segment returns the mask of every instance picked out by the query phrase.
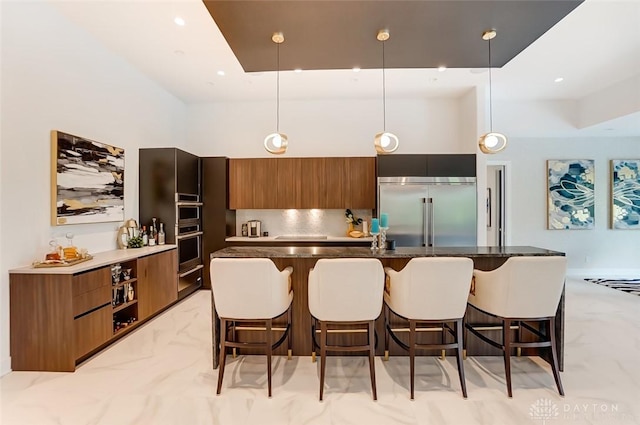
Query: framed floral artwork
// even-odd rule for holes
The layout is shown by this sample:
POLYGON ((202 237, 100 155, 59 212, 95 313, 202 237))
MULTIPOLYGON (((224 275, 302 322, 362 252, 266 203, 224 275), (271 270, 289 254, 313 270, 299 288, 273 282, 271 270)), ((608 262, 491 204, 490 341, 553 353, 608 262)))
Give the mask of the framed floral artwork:
POLYGON ((547 228, 553 230, 593 229, 595 224, 594 189, 595 183, 594 160, 580 160, 547 160, 548 178, 548 219, 547 228))
POLYGON ((611 160, 611 229, 640 229, 640 159, 634 160, 611 160))
POLYGON ((62 225, 119 221, 124 221, 124 149, 54 130, 51 133, 51 156, 52 160, 51 173, 51 217, 52 225, 62 225))

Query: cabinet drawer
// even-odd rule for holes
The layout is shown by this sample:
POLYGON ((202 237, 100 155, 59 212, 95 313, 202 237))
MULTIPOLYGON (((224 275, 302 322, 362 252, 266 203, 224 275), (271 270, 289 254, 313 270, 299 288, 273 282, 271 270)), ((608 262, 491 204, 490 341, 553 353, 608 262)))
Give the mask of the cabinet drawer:
POLYGON ((105 286, 81 294, 73 297, 73 316, 76 317, 90 310, 111 302, 112 298, 111 285, 105 286))
POLYGON ((112 306, 109 304, 102 308, 74 320, 74 350, 75 358, 77 359, 88 353, 106 342, 112 337, 113 331, 112 306))
POLYGON ((72 293, 74 297, 95 290, 104 286, 110 287, 111 283, 111 276, 110 267, 105 267, 84 273, 73 276, 72 283, 72 293))

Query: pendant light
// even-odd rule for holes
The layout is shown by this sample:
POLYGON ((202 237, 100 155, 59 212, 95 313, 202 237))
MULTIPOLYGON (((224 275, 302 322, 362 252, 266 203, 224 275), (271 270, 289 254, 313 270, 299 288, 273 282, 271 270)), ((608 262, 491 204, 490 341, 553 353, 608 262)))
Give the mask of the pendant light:
POLYGON ((483 40, 488 41, 489 65, 489 105, 490 127, 490 131, 479 138, 479 149, 486 154, 494 154, 503 150, 507 144, 507 139, 505 135, 501 133, 493 131, 492 110, 492 75, 491 52, 491 40, 496 37, 497 33, 495 29, 483 31, 482 38, 483 40))
POLYGON ((384 29, 378 31, 377 38, 378 41, 382 42, 382 70, 383 80, 382 78, 383 86, 383 132, 377 133, 374 139, 374 144, 377 154, 388 154, 394 152, 399 146, 399 142, 398 137, 394 134, 386 131, 386 98, 385 75, 385 49, 384 47, 385 41, 389 39, 390 35, 388 30, 384 29))
POLYGON ((288 139, 286 135, 279 132, 279 73, 280 69, 279 62, 279 52, 280 44, 284 42, 284 36, 281 32, 277 32, 272 35, 272 41, 277 45, 277 91, 276 126, 276 132, 268 135, 264 140, 264 148, 270 153, 278 155, 286 152, 288 144, 288 139))

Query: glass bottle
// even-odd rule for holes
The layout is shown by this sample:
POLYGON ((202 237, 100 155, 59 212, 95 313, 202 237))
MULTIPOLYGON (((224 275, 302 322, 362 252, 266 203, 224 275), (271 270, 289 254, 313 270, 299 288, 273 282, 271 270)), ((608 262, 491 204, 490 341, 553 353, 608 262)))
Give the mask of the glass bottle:
POLYGON ((163 223, 160 223, 160 229, 158 233, 158 245, 164 245, 165 243, 165 234, 163 226, 163 223))
POLYGON ((146 226, 143 225, 142 228, 142 235, 141 235, 143 243, 143 246, 148 246, 149 242, 149 236, 146 229, 146 226))
POLYGON ((78 253, 77 249, 73 244, 73 239, 74 235, 72 233, 68 233, 65 235, 68 241, 68 246, 64 248, 63 247, 64 259, 67 260, 73 260, 77 259, 78 255, 78 253))
POLYGON ((155 246, 156 244, 157 231, 156 230, 156 217, 152 218, 152 223, 149 232, 149 246, 155 246))

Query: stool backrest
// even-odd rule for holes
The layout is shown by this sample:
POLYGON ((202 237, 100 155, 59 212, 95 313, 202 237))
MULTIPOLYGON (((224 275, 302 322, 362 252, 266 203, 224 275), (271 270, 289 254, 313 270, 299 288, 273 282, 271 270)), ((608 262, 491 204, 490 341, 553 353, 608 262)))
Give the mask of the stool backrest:
POLYGON ((363 321, 376 319, 381 314, 384 282, 384 271, 381 263, 378 259, 356 258, 348 259, 319 259, 309 274, 308 294, 309 298, 309 310, 315 318, 325 321, 363 321))
POLYGON ((266 319, 278 316, 287 310, 290 301, 289 292, 289 272, 279 271, 272 260, 264 258, 213 258, 210 263, 211 282, 214 302, 219 317, 241 319, 266 319))
POLYGON ((481 287, 477 285, 483 294, 478 294, 489 307, 490 311, 503 317, 528 318, 550 317, 555 315, 564 286, 567 260, 564 256, 527 256, 523 257, 511 257, 499 268, 476 277, 483 280, 481 287))
POLYGON ((412 258, 400 272, 391 273, 389 297, 389 305, 394 312, 406 318, 420 320, 457 319, 462 318, 465 313, 473 272, 473 259, 460 257, 427 257, 423 258, 412 258))

